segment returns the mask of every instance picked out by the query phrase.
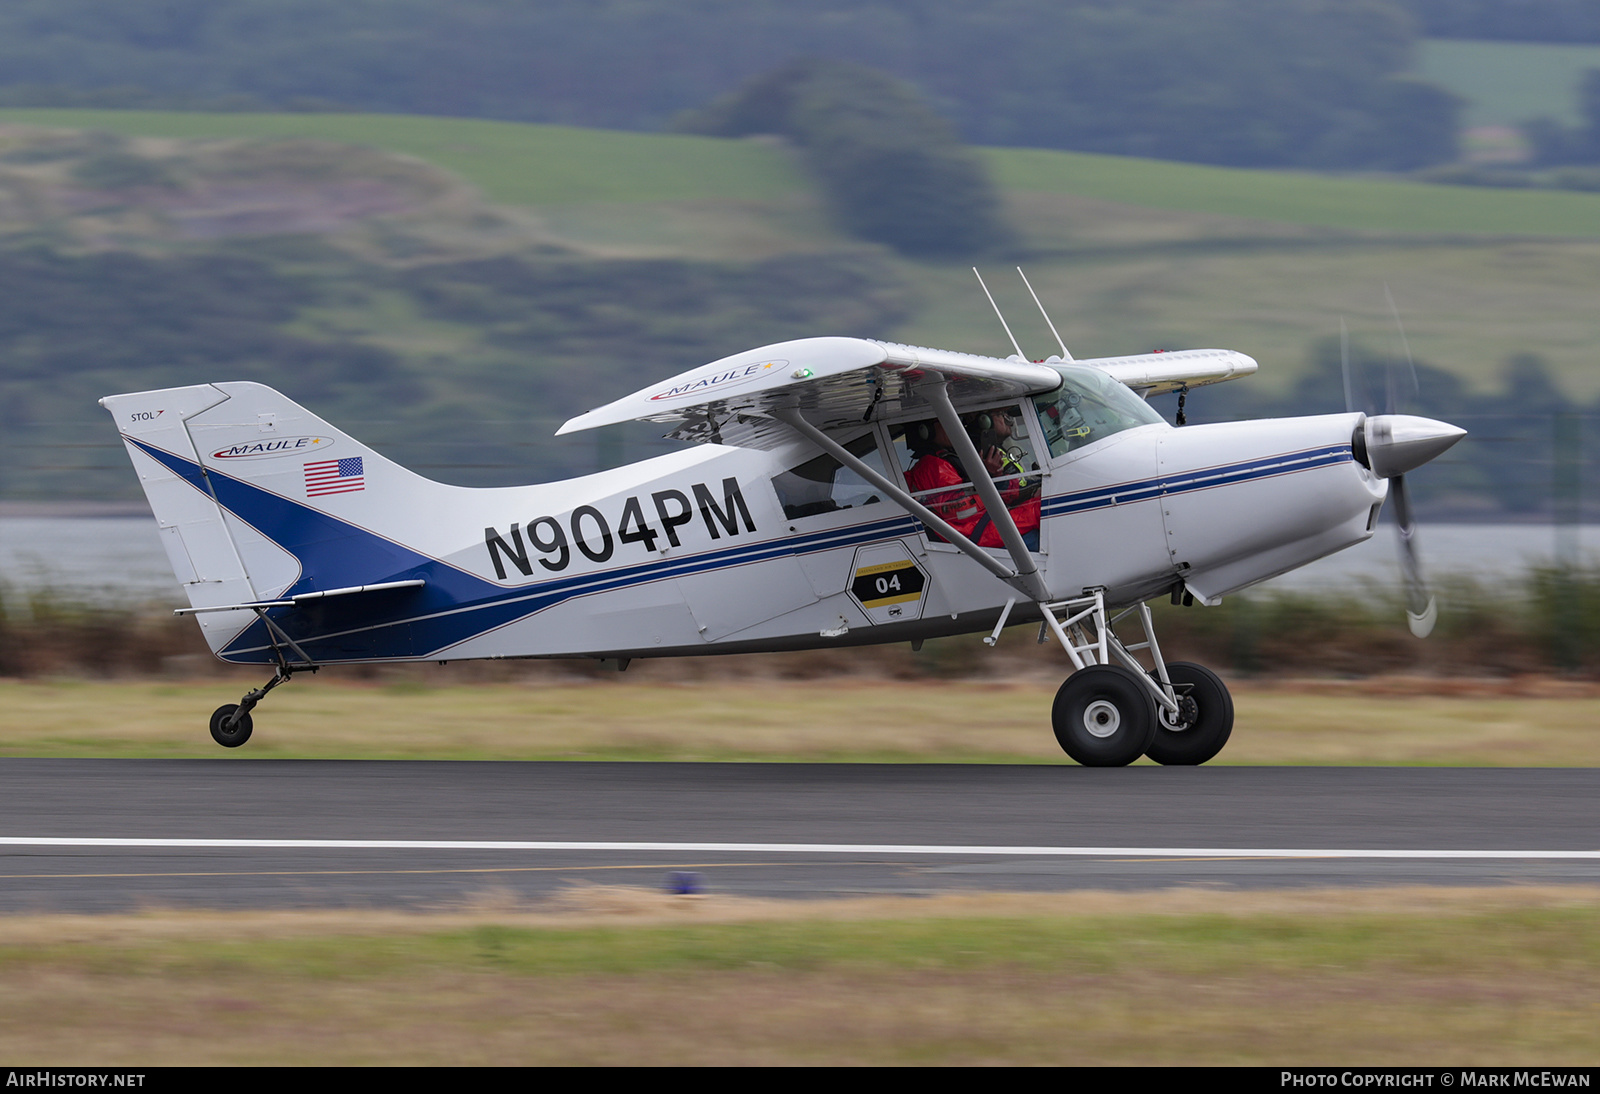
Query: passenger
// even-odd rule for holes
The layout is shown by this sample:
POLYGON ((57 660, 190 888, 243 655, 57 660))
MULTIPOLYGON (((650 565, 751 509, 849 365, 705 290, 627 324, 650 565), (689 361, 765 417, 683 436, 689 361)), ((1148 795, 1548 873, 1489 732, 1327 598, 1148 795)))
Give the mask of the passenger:
MULTIPOLYGON (((952 446, 942 423, 936 421, 914 424, 908 432, 913 454, 919 458, 907 473, 907 486, 914 495, 924 495, 919 500, 963 535, 983 547, 1003 547, 1004 543, 952 446)), ((1039 542, 1040 504, 1036 486, 1025 500, 1022 496, 1026 491, 1008 482, 1000 492, 1028 548, 1037 551, 1039 542)), ((992 478, 1005 473, 1006 454, 992 444, 987 451, 981 452, 986 473, 992 478)))

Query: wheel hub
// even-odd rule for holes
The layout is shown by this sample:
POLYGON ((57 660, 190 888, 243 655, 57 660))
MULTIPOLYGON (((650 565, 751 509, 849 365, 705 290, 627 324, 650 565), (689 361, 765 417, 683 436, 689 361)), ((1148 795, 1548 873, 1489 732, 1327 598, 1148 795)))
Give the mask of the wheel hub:
POLYGON ((1121 714, 1114 704, 1105 700, 1095 700, 1086 706, 1083 716, 1084 729, 1091 735, 1098 738, 1111 737, 1121 725, 1121 714))
POLYGON ((1162 726, 1170 731, 1181 731, 1191 728, 1199 718, 1198 704, 1190 695, 1181 695, 1176 698, 1180 710, 1175 715, 1164 707, 1158 708, 1162 726))

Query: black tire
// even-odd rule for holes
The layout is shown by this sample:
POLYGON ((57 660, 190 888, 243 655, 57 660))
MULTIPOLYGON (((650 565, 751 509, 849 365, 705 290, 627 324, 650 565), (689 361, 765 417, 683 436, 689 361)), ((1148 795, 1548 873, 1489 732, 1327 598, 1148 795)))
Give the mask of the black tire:
POLYGON ((1155 762, 1165 765, 1200 765, 1217 755, 1228 741, 1234 721, 1234 706, 1228 689, 1218 675, 1200 664, 1175 662, 1167 665, 1169 675, 1182 701, 1186 696, 1194 704, 1182 703, 1188 716, 1185 720, 1176 724, 1164 710, 1158 710, 1154 738, 1146 753, 1155 762))
POLYGON ((1134 672, 1117 665, 1087 666, 1068 677, 1059 690, 1052 708, 1052 722, 1057 741, 1070 757, 1085 766, 1107 767, 1124 766, 1139 758, 1148 749, 1156 729, 1156 704, 1148 687, 1134 672))
POLYGON ((210 719, 210 733, 214 740, 224 747, 234 748, 242 745, 249 740, 253 730, 253 721, 249 712, 242 715, 231 730, 226 724, 227 719, 238 709, 238 704, 226 704, 216 709, 210 719))

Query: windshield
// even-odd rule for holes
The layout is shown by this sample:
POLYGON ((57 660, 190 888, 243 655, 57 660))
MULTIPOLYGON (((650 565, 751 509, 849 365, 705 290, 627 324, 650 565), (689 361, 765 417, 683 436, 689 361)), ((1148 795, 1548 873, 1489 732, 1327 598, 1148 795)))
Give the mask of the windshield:
POLYGON ((1052 456, 1058 457, 1108 436, 1135 427, 1164 421, 1160 414, 1121 383, 1094 367, 1056 366, 1063 377, 1063 385, 1054 391, 1034 398, 1045 440, 1052 456))

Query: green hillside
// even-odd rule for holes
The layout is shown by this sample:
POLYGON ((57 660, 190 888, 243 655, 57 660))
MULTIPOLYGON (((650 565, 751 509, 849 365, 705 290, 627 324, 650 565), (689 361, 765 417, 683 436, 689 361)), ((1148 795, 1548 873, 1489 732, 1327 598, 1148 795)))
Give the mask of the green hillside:
POLYGON ((468 119, 372 114, 271 114, 88 110, 0 109, 0 122, 112 132, 132 136, 191 138, 304 137, 373 147, 420 158, 468 179, 492 201, 514 205, 687 200, 770 200, 804 188, 806 184, 785 155, 758 143, 468 119))
MULTIPOLYGON (((305 137, 374 147, 423 159, 470 181, 493 201, 522 207, 673 202, 777 202, 803 192, 809 185, 786 151, 763 142, 460 119, 385 115, 202 113, 74 110, 0 109, 0 122, 177 138, 305 137)), ((1144 207, 1349 230, 1391 233, 1600 236, 1600 194, 1535 191, 1500 191, 1288 172, 1247 170, 1034 149, 987 149, 984 153, 1001 186, 1013 190, 1091 198, 1144 207)), ((1600 66, 1600 47, 1572 47, 1592 52, 1600 66)))
POLYGON ((1364 232, 1437 235, 1532 235, 1570 237, 1600 237, 1600 194, 1529 190, 1505 191, 1394 181, 1227 168, 1030 149, 985 150, 998 182, 1008 189, 1095 198, 1129 205, 1364 232))
MULTIPOLYGON (((783 338, 832 332, 989 353, 1011 352, 966 263, 910 261, 841 236, 789 152, 777 144, 433 118, 10 110, 0 112, 0 418, 7 433, 0 495, 57 496, 133 489, 119 455, 50 448, 64 425, 102 427, 94 399, 111 391, 232 377, 269 381, 429 475, 469 483, 516 481, 578 471, 650 451, 648 429, 619 438, 550 438, 559 420, 691 365, 783 338)), ((1028 353, 1053 353, 1055 343, 1011 267, 1024 265, 1076 356, 1098 356, 1184 346, 1224 346, 1255 355, 1263 369, 1248 382, 1195 394, 1192 414, 1270 396, 1274 413, 1338 410, 1338 393, 1287 398, 1346 320, 1360 358, 1401 352, 1383 286, 1398 300, 1411 350, 1491 408, 1511 357, 1536 354, 1569 398, 1600 397, 1594 302, 1600 292, 1600 195, 1439 187, 1400 181, 1225 169, 1024 149, 985 150, 1020 245, 981 264, 1028 353)), ((1436 381, 1413 410, 1441 413, 1427 399, 1447 394, 1436 381)))

